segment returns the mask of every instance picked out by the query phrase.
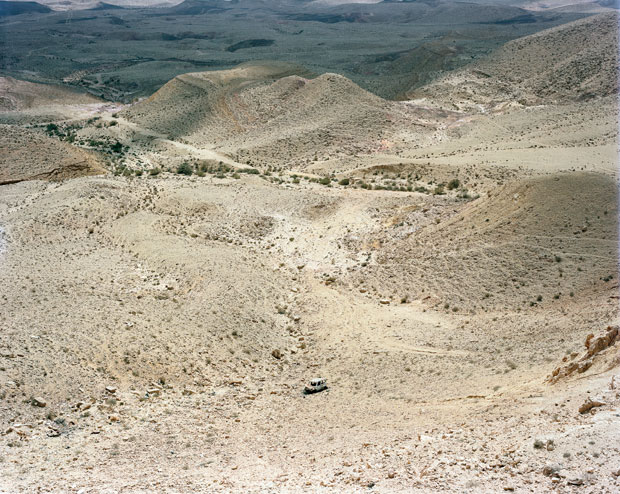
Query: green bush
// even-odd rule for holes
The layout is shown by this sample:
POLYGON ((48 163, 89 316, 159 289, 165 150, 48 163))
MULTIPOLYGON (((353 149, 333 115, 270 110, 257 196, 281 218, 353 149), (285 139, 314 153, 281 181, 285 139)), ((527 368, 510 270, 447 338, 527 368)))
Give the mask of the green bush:
POLYGON ((248 168, 246 169, 242 169, 238 170, 240 174, 241 173, 252 174, 256 174, 256 175, 260 173, 258 169, 252 168, 248 168))
POLYGON ((339 185, 344 186, 348 186, 350 184, 350 180, 347 178, 342 178, 338 183, 339 185))
POLYGON ((329 185, 331 183, 331 179, 328 177, 324 177, 320 179, 319 182, 322 185, 329 185))
POLYGON ((193 170, 192 166, 187 162, 183 163, 177 167, 177 171, 176 169, 177 174, 180 174, 188 176, 192 175, 193 171, 193 170))
POLYGON ((460 182, 458 179, 454 178, 455 179, 450 180, 447 185, 447 189, 450 190, 456 189, 460 186, 460 182))

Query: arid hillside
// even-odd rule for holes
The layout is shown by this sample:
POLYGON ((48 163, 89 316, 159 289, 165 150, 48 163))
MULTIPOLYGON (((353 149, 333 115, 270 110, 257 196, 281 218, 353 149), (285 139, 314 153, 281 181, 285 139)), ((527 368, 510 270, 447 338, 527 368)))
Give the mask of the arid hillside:
POLYGON ((23 128, 6 125, 0 125, 0 185, 28 180, 59 180, 88 175, 94 175, 105 173, 102 160, 89 152, 59 141, 54 138, 23 128), (24 148, 28 148, 29 152, 25 153, 24 148))
MULTIPOLYGON (((617 58, 615 16, 604 14, 511 42, 488 57, 422 88, 410 101, 388 101, 364 90, 342 75, 313 73, 297 65, 273 62, 242 64, 228 70, 192 72, 174 78, 148 98, 130 103, 97 103, 7 80, 0 140, 0 492, 142 493, 397 493, 580 492, 613 494, 620 491, 620 406, 618 197, 617 58), (314 378, 325 378, 327 389, 303 392, 314 378)), ((360 16, 392 12, 387 2, 359 7, 360 16)), ((175 12, 190 18, 206 4, 189 0, 175 12)), ((447 12, 476 15, 477 7, 438 5, 447 12)), ((432 6, 416 4, 403 10, 433 10, 432 6)), ((489 19, 503 9, 489 8, 489 19)))
POLYGON ((8 77, 0 77, 0 111, 9 111, 30 109, 42 106, 66 104, 64 105, 101 103, 101 100, 96 97, 61 86, 40 84, 23 81, 8 77))
MULTIPOLYGON (((121 112, 121 116, 145 129, 153 130, 200 147, 211 147, 232 157, 238 162, 264 166, 275 163, 289 167, 302 167, 313 160, 371 152, 381 149, 386 140, 405 135, 403 127, 411 124, 412 116, 407 117, 407 108, 400 104, 386 101, 362 89, 344 77, 334 74, 326 74, 309 79, 291 73, 304 75, 303 69, 286 65, 255 65, 226 71, 206 72, 178 76, 150 98, 121 112)), ((421 133, 422 126, 414 119, 410 134, 421 133)))
POLYGON ((585 100, 616 94, 618 89, 618 14, 606 13, 570 23, 509 42, 490 56, 442 78, 426 87, 410 92, 410 98, 427 98, 447 108, 473 110, 478 107, 489 108, 511 101, 524 105, 533 105, 585 100))
POLYGON ((425 304, 454 312, 471 313, 481 310, 529 310, 533 307, 548 307, 566 302, 582 303, 606 296, 617 284, 618 261, 617 184, 614 178, 602 174, 570 173, 516 181, 496 189, 451 214, 449 207, 444 217, 424 228, 418 228, 414 219, 421 213, 417 208, 400 212, 394 216, 388 239, 377 234, 376 263, 357 274, 355 281, 372 292, 380 292, 397 302, 402 298, 424 300, 425 304))

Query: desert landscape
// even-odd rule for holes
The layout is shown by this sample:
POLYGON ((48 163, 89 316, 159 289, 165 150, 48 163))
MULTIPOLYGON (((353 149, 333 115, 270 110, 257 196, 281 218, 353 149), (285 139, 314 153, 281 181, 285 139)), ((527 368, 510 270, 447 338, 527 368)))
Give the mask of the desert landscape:
POLYGON ((21 33, 7 47, 0 71, 0 493, 534 492, 616 493, 620 490, 620 385, 618 249, 618 13, 605 3, 454 4, 445 2, 236 2, 202 1, 102 4, 55 1, 0 10, 2 34, 21 33), (192 38, 190 44, 218 43, 205 61, 173 61, 164 50, 188 50, 180 33, 221 25, 229 19, 228 34, 192 38), (94 25, 122 16, 102 38, 81 46, 85 51, 102 49, 99 61, 79 63, 68 40, 97 36, 58 19, 68 15, 94 25), (143 19, 140 37, 127 37, 128 62, 110 64, 117 30, 143 19), (154 36, 164 18, 174 25, 177 39, 154 36), (326 379, 326 390, 303 393, 313 378, 326 379), (253 15, 265 21, 249 37, 253 15))

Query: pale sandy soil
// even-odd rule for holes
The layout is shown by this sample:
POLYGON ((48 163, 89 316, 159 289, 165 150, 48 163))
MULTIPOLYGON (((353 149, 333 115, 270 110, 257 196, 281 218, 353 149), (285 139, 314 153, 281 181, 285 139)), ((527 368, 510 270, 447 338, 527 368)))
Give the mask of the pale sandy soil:
POLYGON ((620 491, 620 356, 617 343, 618 297, 617 109, 608 93, 587 101, 568 99, 529 106, 507 98, 501 106, 441 109, 450 96, 430 87, 423 100, 393 103, 366 93, 338 75, 309 79, 284 73, 279 80, 270 67, 179 77, 152 98, 130 107, 68 109, 58 124, 75 138, 73 145, 46 135, 32 114, 13 115, 23 120, 7 129, 3 143, 16 156, 25 135, 32 138, 29 154, 1 163, 0 172, 22 175, 21 182, 0 186, 0 492, 107 493, 136 492, 567 492, 612 493, 620 491), (29 180, 50 151, 67 150, 59 169, 68 170, 72 153, 87 155, 106 167, 104 175, 29 180), (226 164, 238 170, 255 165, 261 174, 216 172, 184 177, 173 172, 182 161, 226 164), (326 377, 329 390, 305 397, 302 387, 313 377, 326 377), (308 179, 332 173, 338 178, 327 186, 308 179), (117 141, 128 148, 121 154, 106 149, 117 141), (192 98, 201 98, 202 110, 191 109, 192 98), (158 175, 125 171, 163 169, 158 175))

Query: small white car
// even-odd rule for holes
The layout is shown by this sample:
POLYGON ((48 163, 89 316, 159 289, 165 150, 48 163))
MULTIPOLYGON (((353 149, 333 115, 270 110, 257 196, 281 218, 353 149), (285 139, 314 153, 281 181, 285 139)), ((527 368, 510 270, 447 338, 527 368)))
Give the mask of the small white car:
POLYGON ((304 387, 304 394, 311 394, 320 392, 327 389, 326 379, 322 378, 315 378, 310 381, 310 383, 304 387))

